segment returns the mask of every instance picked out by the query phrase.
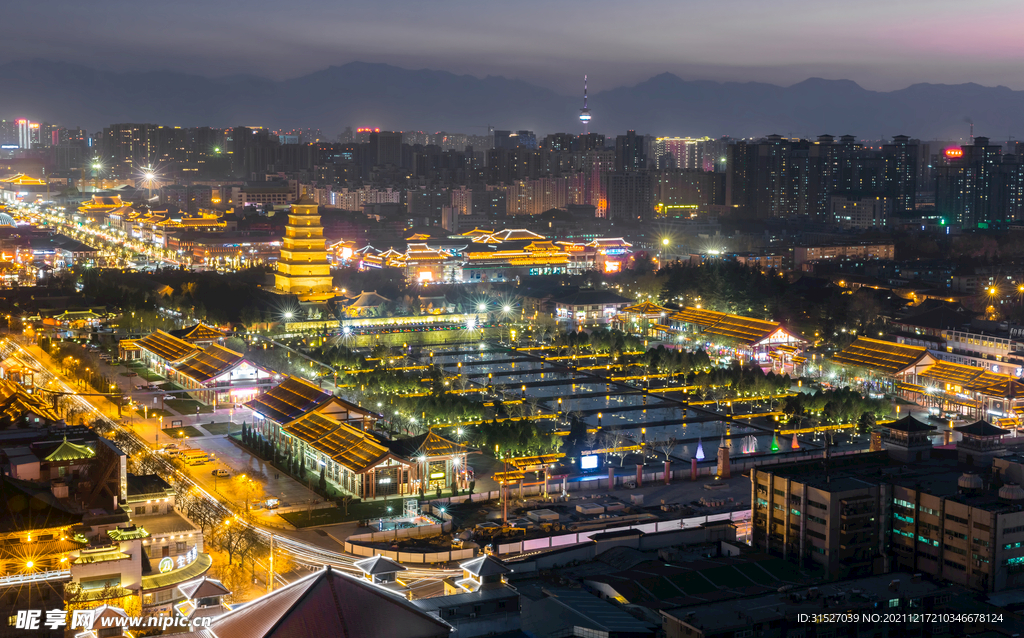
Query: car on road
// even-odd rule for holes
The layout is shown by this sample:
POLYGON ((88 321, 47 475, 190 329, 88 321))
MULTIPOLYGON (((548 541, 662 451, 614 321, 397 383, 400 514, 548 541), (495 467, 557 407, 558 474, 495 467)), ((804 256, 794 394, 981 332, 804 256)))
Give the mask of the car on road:
POLYGON ((212 475, 219 477, 227 477, 231 475, 227 470, 218 468, 218 469, 213 470, 212 475))
POLYGON ((268 498, 265 502, 265 507, 268 509, 275 509, 279 507, 279 500, 276 498, 268 498))

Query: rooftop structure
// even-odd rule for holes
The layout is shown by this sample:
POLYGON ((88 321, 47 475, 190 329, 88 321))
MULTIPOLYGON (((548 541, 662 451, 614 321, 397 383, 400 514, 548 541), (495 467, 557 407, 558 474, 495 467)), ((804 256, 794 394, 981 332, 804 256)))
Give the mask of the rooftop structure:
POLYGON ((904 374, 910 371, 920 371, 935 363, 935 359, 924 347, 906 345, 859 336, 854 342, 831 357, 837 364, 869 369, 882 374, 892 376, 904 374))
POLYGON ((734 344, 758 360, 768 360, 770 352, 782 345, 798 346, 807 342, 803 337, 776 322, 718 312, 694 307, 687 307, 670 315, 666 320, 669 325, 678 330, 696 330, 702 339, 723 341, 734 344))
POLYGON ((400 636, 404 638, 446 638, 451 632, 450 626, 389 591, 364 580, 344 574, 329 567, 303 578, 214 619, 210 629, 183 634, 182 638, 284 638, 292 636, 326 636, 343 635, 349 638, 378 638, 384 636, 400 636))

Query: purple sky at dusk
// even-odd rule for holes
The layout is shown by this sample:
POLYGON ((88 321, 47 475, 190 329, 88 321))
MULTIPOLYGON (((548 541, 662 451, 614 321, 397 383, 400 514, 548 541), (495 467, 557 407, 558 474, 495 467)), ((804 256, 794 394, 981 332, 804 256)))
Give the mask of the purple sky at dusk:
POLYGON ((158 3, 117 0, 42 0, 5 6, 6 30, 0 49, 0 62, 37 57, 121 71, 167 69, 210 76, 245 73, 283 79, 351 61, 384 62, 408 68, 432 68, 479 76, 503 75, 541 84, 566 94, 578 92, 579 77, 588 72, 594 91, 637 82, 667 70, 685 79, 749 81, 791 84, 812 76, 853 80, 868 89, 893 90, 918 82, 999 84, 1024 90, 1024 42, 1018 30, 1024 21, 1024 4, 1018 0, 847 0, 644 0, 632 3, 619 0, 381 0, 374 2, 298 0, 176 0, 158 3))

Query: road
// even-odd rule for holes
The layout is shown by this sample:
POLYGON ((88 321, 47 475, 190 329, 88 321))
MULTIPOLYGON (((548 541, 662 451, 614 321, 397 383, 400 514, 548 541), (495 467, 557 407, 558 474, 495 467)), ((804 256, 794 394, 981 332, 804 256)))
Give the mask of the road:
MULTIPOLYGON (((353 565, 359 558, 330 548, 339 545, 325 534, 319 544, 313 541, 312 536, 320 536, 315 530, 292 533, 250 524, 240 519, 209 491, 205 485, 208 481, 196 481, 191 476, 181 473, 164 460, 162 476, 176 482, 182 482, 223 513, 223 519, 234 517, 238 524, 247 525, 268 539, 273 538, 274 546, 290 556, 300 566, 317 567, 328 565, 353 574, 363 574, 353 565)), ((102 397, 81 397, 62 376, 43 363, 44 355, 36 356, 10 338, 0 342, 0 352, 4 359, 11 358, 41 371, 42 383, 51 383, 74 398, 80 406, 95 418, 105 421, 116 430, 127 434, 133 443, 132 449, 125 450, 128 455, 152 447, 137 434, 106 414, 111 411, 106 399, 102 397)), ((403 573, 403 580, 418 597, 437 595, 443 590, 440 580, 446 577, 462 574, 458 569, 437 569, 414 567, 403 573)))

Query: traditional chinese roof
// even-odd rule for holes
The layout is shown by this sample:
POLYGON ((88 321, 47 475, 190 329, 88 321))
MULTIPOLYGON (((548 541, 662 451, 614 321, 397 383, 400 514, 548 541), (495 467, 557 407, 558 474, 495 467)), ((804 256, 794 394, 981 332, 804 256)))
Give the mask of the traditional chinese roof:
POLYGON ((786 330, 780 323, 692 307, 687 307, 673 314, 671 319, 680 323, 686 323, 700 327, 704 334, 730 339, 748 345, 754 345, 763 341, 781 330, 792 340, 803 341, 801 337, 786 330))
POLYGON ((231 350, 216 344, 210 344, 194 356, 173 366, 181 374, 201 384, 231 371, 244 361, 244 356, 240 353, 231 350))
POLYGON ((623 304, 628 303, 633 300, 608 290, 596 289, 589 290, 580 290, 554 299, 554 303, 560 305, 573 307, 580 306, 618 304, 623 304))
POLYGON ((839 352, 833 355, 833 361, 845 365, 868 368, 892 375, 898 374, 914 366, 921 365, 931 365, 935 360, 924 347, 901 344, 862 337, 858 337, 855 341, 839 352))
POLYGON ((462 563, 459 566, 462 570, 478 577, 495 576, 510 573, 512 570, 501 561, 489 555, 485 555, 462 563))
POLYGON ((937 429, 909 415, 901 419, 881 426, 890 430, 908 433, 919 432, 930 432, 937 429))
POLYGON ((190 343, 161 330, 157 331, 136 341, 139 347, 170 363, 181 361, 199 352, 199 348, 190 343))
POLYGON ((1011 375, 1003 373, 996 373, 984 368, 941 361, 937 361, 932 365, 917 374, 919 376, 943 386, 948 386, 982 394, 990 397, 1013 398, 1024 395, 1024 383, 1019 379, 1011 375))
POLYGON ((56 422, 62 419, 41 396, 28 394, 21 385, 9 379, 0 379, 0 413, 8 420, 13 422, 28 414, 33 414, 45 420, 56 422))
POLYGON ((48 183, 44 180, 23 174, 19 173, 0 179, 0 183, 4 183, 22 186, 42 186, 48 183))
POLYGON ((59 446, 42 460, 50 462, 59 462, 86 459, 94 457, 95 453, 92 449, 84 445, 80 445, 69 442, 65 438, 59 446))
POLYGON ((181 585, 178 588, 187 598, 192 600, 226 595, 232 593, 218 580, 205 577, 201 579, 181 585))
POLYGON ((629 314, 650 315, 656 315, 658 316, 672 312, 667 308, 663 307, 648 301, 645 301, 622 309, 621 312, 629 314))
POLYGON ((622 238, 596 238, 586 245, 602 249, 615 248, 631 248, 632 244, 628 243, 622 238))
POLYGON ((314 442, 307 441, 310 445, 328 456, 337 463, 356 473, 362 472, 384 460, 390 451, 385 445, 361 428, 353 426, 336 420, 337 427, 329 433, 314 442))
POLYGON ((302 440, 312 443, 319 440, 331 432, 339 426, 339 421, 329 416, 316 412, 309 412, 288 424, 284 428, 285 432, 302 440))
POLYGON ((493 233, 486 240, 501 242, 527 240, 545 240, 544 236, 525 229, 506 229, 493 233))
POLYGON ((354 566, 367 574, 373 575, 395 573, 401 571, 407 571, 406 567, 388 558, 381 555, 375 555, 375 556, 354 562, 354 566))
POLYGON ((323 391, 315 385, 301 378, 292 376, 285 379, 282 383, 259 395, 245 405, 261 415, 279 424, 289 423, 299 417, 331 399, 332 395, 323 391))
POLYGON ((964 435, 974 437, 998 437, 1009 433, 1010 430, 999 428, 983 420, 979 420, 975 422, 964 426, 955 427, 954 430, 964 435))
POLYGON ((214 328, 199 322, 198 324, 178 330, 171 331, 170 334, 182 340, 192 343, 203 341, 215 341, 224 338, 224 333, 214 328))
POLYGON ((324 569, 246 604, 213 620, 209 633, 195 632, 186 636, 212 635, 222 638, 236 637, 255 638, 287 638, 295 636, 345 636, 349 638, 377 638, 387 636, 407 638, 447 638, 452 631, 449 625, 421 610, 410 602, 360 578, 343 574, 329 566, 324 569))
POLYGON ((368 292, 363 290, 360 295, 351 302, 348 307, 364 308, 365 307, 376 307, 391 300, 380 295, 375 291, 368 292))
POLYGON ((118 528, 106 531, 113 540, 117 541, 132 540, 146 538, 150 536, 149 532, 142 525, 134 525, 124 528, 118 528))
POLYGON ((430 248, 426 243, 408 243, 406 255, 408 259, 419 262, 428 261, 444 261, 454 258, 449 253, 436 249, 430 248))
POLYGON ((416 458, 420 456, 425 456, 429 458, 448 457, 465 454, 471 450, 465 446, 445 438, 432 431, 417 436, 389 441, 388 445, 397 456, 408 458, 416 458))

